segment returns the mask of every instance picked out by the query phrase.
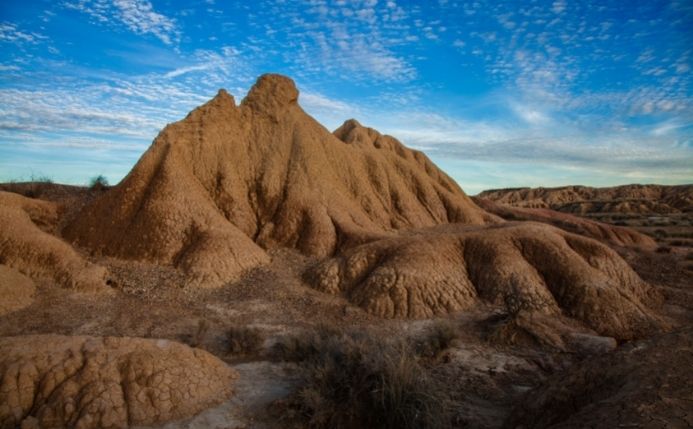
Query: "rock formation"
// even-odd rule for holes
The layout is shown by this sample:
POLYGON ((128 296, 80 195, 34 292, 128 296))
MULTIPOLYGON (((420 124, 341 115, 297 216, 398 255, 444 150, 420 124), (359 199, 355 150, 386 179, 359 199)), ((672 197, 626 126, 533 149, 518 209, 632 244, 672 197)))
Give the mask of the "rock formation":
POLYGON ((12 193, 0 191, 0 259, 0 263, 10 267, 35 280, 47 279, 63 287, 79 291, 106 291, 106 270, 83 259, 71 246, 52 234, 55 230, 59 214, 55 203, 28 198, 12 193))
POLYGON ((69 337, 54 335, 0 337, 0 427, 5 428, 87 428, 124 428, 134 425, 151 425, 188 417, 225 400, 232 392, 231 385, 236 376, 235 372, 222 362, 207 352, 165 340, 105 337, 69 337))
POLYGON ((519 188, 488 190, 481 193, 479 197, 492 200, 498 203, 520 207, 541 208, 550 208, 558 211, 584 215, 590 213, 614 213, 665 214, 687 212, 693 212, 693 185, 666 186, 662 185, 626 185, 614 187, 598 188, 580 186, 571 186, 552 188, 519 188))
POLYGON ((32 303, 35 292, 35 286, 32 280, 13 269, 4 265, 0 265, 0 316, 26 307, 32 303))
POLYGON ((531 222, 508 223, 491 226, 448 225, 414 231, 391 238, 379 240, 347 250, 341 255, 318 264, 307 273, 306 278, 317 289, 328 293, 341 294, 354 303, 379 316, 421 318, 468 308, 482 302, 505 306, 509 312, 534 311, 546 314, 565 314, 581 321, 599 333, 621 339, 632 338, 660 327, 661 323, 648 307, 658 298, 618 254, 609 248, 591 239, 568 233, 550 226, 531 222))
POLYGON ((599 357, 589 359, 564 371, 556 373, 538 387, 528 392, 525 397, 516 407, 504 426, 509 429, 523 427, 530 428, 623 428, 628 427, 685 428, 693 425, 693 403, 691 396, 693 389, 693 379, 690 375, 690 369, 693 365, 693 330, 686 328, 681 331, 657 337, 653 339, 629 344, 615 352, 599 357))
MULTIPOLYGON (((124 180, 86 205, 62 231, 65 237, 95 254, 172 265, 184 271, 194 284, 213 288, 236 279, 246 270, 269 261, 266 249, 289 247, 325 260, 305 276, 319 290, 343 295, 372 313, 385 317, 424 317, 455 311, 482 302, 551 314, 567 313, 604 335, 629 339, 660 324, 649 309, 650 289, 615 252, 594 241, 536 223, 511 224, 477 206, 458 186, 423 154, 406 148, 399 142, 351 119, 331 134, 298 106, 298 92, 292 80, 278 75, 262 75, 238 107, 223 89, 212 101, 191 112, 184 120, 167 126, 124 180)), ((626 242, 635 236, 615 233, 607 238, 626 242)), ((591 226, 578 225, 581 229, 597 235, 591 226)))
POLYGON ((657 245, 654 239, 633 229, 604 223, 545 208, 537 208, 517 207, 499 204, 485 198, 473 197, 474 202, 484 209, 506 220, 515 221, 532 221, 546 223, 568 231, 589 237, 617 246, 651 249, 655 248, 657 245))
POLYGON ((240 106, 223 90, 211 101, 190 113, 184 120, 167 126, 124 180, 84 209, 62 232, 67 238, 97 254, 171 264, 187 272, 201 285, 214 286, 237 278, 244 270, 266 262, 268 257, 263 249, 291 246, 306 254, 324 257, 346 247, 388 235, 398 230, 423 227, 452 222, 479 224, 496 221, 495 217, 478 208, 451 179, 431 163, 424 154, 406 148, 394 139, 348 120, 333 136, 298 106, 298 91, 290 79, 275 74, 260 77, 240 106))

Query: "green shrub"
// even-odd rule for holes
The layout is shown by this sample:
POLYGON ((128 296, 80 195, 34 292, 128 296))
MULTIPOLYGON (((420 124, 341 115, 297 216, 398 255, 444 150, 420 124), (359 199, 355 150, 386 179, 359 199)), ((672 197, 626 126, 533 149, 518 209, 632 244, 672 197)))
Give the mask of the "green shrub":
POLYGON ((90 189, 95 190, 103 190, 107 189, 109 185, 108 181, 106 177, 102 175, 98 175, 90 179, 89 186, 90 189))

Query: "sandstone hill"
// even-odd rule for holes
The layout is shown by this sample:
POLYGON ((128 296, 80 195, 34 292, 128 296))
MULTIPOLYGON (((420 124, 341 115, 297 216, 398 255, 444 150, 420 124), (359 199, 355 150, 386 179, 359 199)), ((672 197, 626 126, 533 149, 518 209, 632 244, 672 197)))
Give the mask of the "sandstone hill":
POLYGON ((423 153, 408 149, 392 137, 385 136, 349 120, 333 135, 299 107, 297 89, 290 79, 277 75, 263 75, 238 107, 227 92, 221 90, 214 99, 192 112, 184 119, 165 128, 126 178, 79 213, 63 232, 66 238, 96 254, 175 265, 195 278, 198 284, 212 286, 237 278, 243 271, 266 262, 268 257, 264 250, 280 247, 295 248, 306 254, 322 257, 333 255, 338 250, 401 230, 454 222, 477 225, 496 221, 495 217, 477 207, 452 180, 434 165, 423 153))
POLYGON ((358 246, 313 267, 306 275, 308 281, 321 291, 341 295, 378 316, 420 318, 467 309, 482 303, 496 304, 506 308, 509 313, 524 311, 548 315, 564 314, 579 320, 599 333, 621 339, 628 339, 656 330, 662 323, 649 307, 657 298, 648 285, 611 249, 591 239, 568 233, 547 225, 530 222, 508 223, 484 227, 453 224, 419 230, 358 246))
POLYGON ((567 231, 593 238, 607 243, 611 245, 647 249, 652 249, 656 247, 656 243, 654 239, 631 228, 604 223, 549 209, 541 208, 516 207, 510 205, 500 204, 488 199, 477 197, 473 197, 474 202, 484 209, 506 220, 513 221, 531 221, 547 223, 567 231))
POLYGON ((491 200, 498 203, 520 207, 539 208, 550 208, 558 211, 583 215, 591 213, 614 213, 665 214, 688 212, 693 212, 693 185, 666 186, 662 185, 634 185, 600 188, 580 186, 571 186, 552 188, 517 188, 488 190, 480 193, 479 197, 491 200))
POLYGON ((410 150, 395 139, 349 120, 331 134, 298 106, 298 92, 292 80, 278 75, 263 75, 239 105, 222 89, 212 101, 191 112, 186 118, 165 128, 123 182, 96 197, 66 223, 62 236, 93 254, 174 266, 187 275, 192 284, 212 288, 237 279, 245 271, 269 261, 268 249, 288 247, 322 260, 303 277, 318 290, 341 295, 370 312, 383 317, 427 317, 466 308, 481 302, 504 306, 511 312, 520 308, 551 315, 568 314, 602 334, 626 339, 663 325, 649 308, 658 301, 650 289, 616 253, 596 241, 568 234, 542 223, 508 223, 479 207, 421 152, 410 150))
POLYGON ((33 281, 29 278, 17 271, 7 266, 0 264, 0 297, 3 297, 0 301, 0 316, 26 307, 32 303, 36 289, 33 281))
POLYGON ((133 338, 61 336, 57 335, 32 335, 0 338, 0 428, 124 428, 136 425, 150 425, 191 416, 226 399, 232 392, 232 383, 237 376, 227 365, 209 353, 166 340, 154 340, 133 338))
POLYGON ((60 215, 57 205, 50 202, 29 198, 13 193, 0 191, 0 254, 0 263, 12 268, 35 280, 46 280, 61 287, 82 291, 107 291, 106 282, 107 273, 105 269, 86 260, 68 244, 55 235, 60 215))

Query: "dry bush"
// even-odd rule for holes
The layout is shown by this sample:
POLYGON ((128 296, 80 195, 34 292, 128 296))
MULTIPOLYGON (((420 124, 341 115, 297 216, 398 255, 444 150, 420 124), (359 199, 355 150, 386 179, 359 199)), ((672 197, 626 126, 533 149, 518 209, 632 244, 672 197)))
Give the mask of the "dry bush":
POLYGON ((453 321, 447 320, 438 320, 425 333, 423 336, 414 340, 414 347, 416 352, 419 356, 430 357, 435 357, 441 352, 449 348, 452 344, 452 342, 460 337, 460 331, 458 326, 453 321))
POLYGON ((228 352, 237 355, 248 355, 258 352, 261 348, 265 338, 264 333, 259 329, 245 326, 243 327, 232 327, 227 332, 228 352))
POLYGON ((402 342, 389 342, 364 332, 341 333, 332 329, 321 328, 306 334, 279 347, 285 358, 301 361, 304 374, 304 383, 286 404, 285 419, 292 421, 300 427, 321 428, 450 428, 450 401, 445 394, 446 390, 442 383, 433 378, 418 361, 410 345, 402 342))
POLYGON ((181 340, 188 345, 192 347, 199 347, 203 344, 206 337, 209 331, 209 322, 205 319, 200 319, 195 330, 192 334, 186 334, 182 336, 181 340))
POLYGON ((313 329, 305 331, 297 335, 286 336, 273 345, 271 352, 272 357, 276 360, 291 362, 300 362, 308 360, 315 357, 319 352, 321 347, 331 338, 339 336, 343 333, 337 329, 327 325, 318 325, 313 329))
POLYGON ((37 175, 32 174, 28 183, 28 186, 19 194, 21 194, 29 198, 36 198, 40 197, 43 191, 43 185, 48 184, 53 184, 54 182, 50 177, 43 175, 35 176, 37 175))

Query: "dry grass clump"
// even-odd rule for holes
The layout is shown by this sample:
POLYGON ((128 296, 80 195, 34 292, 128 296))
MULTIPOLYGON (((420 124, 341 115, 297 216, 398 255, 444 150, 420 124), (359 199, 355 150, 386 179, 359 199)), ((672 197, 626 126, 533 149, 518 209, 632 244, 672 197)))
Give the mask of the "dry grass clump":
POLYGON ((29 198, 38 198, 42 195, 43 191, 44 185, 48 184, 49 185, 55 183, 51 177, 44 175, 36 175, 32 174, 26 184, 27 186, 19 189, 19 193, 29 198))
POLYGON ((453 342, 460 337, 460 331, 458 326, 453 321, 447 320, 440 320, 435 322, 425 333, 424 335, 414 340, 414 349, 417 355, 425 357, 436 357, 441 352, 450 348, 453 342))
POLYGON ((200 319, 195 330, 192 334, 186 335, 183 337, 183 341, 187 344, 192 347, 201 347, 203 344, 209 332, 210 326, 209 322, 205 319, 200 319))
POLYGON ((249 355, 258 352, 262 347, 265 337, 264 333, 260 329, 244 326, 242 327, 232 327, 227 331, 228 353, 236 355, 249 355))
POLYGON ((278 356, 289 360, 300 361, 304 371, 304 385, 286 403, 285 418, 300 427, 321 428, 445 428, 450 426, 450 402, 441 383, 431 376, 418 360, 415 352, 408 343, 390 342, 366 332, 340 332, 331 328, 320 327, 316 330, 277 345, 278 356))

